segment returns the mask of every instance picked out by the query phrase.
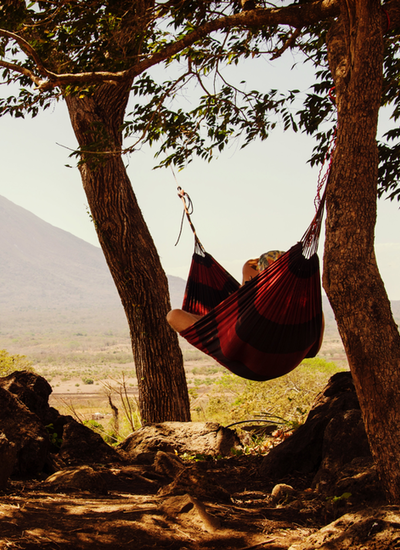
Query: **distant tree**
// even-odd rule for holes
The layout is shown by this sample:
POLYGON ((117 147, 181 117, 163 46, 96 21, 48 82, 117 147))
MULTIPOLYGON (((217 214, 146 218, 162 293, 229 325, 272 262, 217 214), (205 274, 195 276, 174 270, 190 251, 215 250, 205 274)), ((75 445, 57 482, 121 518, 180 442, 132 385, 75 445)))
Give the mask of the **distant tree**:
POLYGON ((165 277, 121 161, 123 150, 122 133, 153 143, 161 138, 162 163, 186 164, 194 153, 209 159, 236 135, 245 135, 244 145, 257 137, 265 139, 280 118, 286 128, 301 129, 316 136, 318 143, 312 162, 319 162, 324 155, 337 117, 337 139, 327 191, 327 217, 323 284, 333 308, 354 379, 373 455, 389 501, 400 502, 400 338, 373 252, 377 193, 387 190, 392 198, 398 196, 398 128, 394 127, 379 146, 381 162, 380 166, 376 138, 378 114, 381 105, 392 105, 394 121, 399 117, 398 81, 399 77, 398 44, 400 13, 398 2, 391 0, 383 6, 376 0, 324 0, 289 4, 278 7, 260 5, 242 12, 240 2, 179 0, 155 1, 66 2, 47 0, 28 8, 21 2, 19 11, 5 6, 1 13, 4 79, 20 81, 21 93, 3 102, 3 112, 19 115, 47 107, 53 98, 65 98, 79 145, 79 168, 101 244, 128 316, 138 377, 143 420, 188 419, 188 411, 181 359, 176 342, 163 320, 169 305, 165 277), (299 49, 316 68, 316 84, 296 117, 292 106, 297 94, 294 89, 286 95, 276 90, 243 93, 224 79, 223 66, 267 54, 277 59, 288 49, 299 49), (162 62, 183 62, 185 69, 179 77, 160 84, 144 71, 162 62), (177 102, 176 93, 192 79, 205 93, 191 112, 185 112, 177 102), (138 95, 137 104, 124 126, 125 108, 131 93, 138 95), (327 92, 334 86, 335 111, 327 92), (213 72, 211 84, 205 78, 213 72))
POLYGON ((0 377, 6 376, 16 371, 24 370, 33 372, 32 362, 23 355, 11 355, 5 350, 0 350, 0 377))

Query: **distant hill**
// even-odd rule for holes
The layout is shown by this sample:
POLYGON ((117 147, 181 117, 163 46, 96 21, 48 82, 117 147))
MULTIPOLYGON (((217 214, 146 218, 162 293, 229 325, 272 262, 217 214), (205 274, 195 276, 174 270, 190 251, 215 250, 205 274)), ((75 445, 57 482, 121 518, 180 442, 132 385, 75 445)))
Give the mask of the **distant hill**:
MULTIPOLYGON (((100 248, 96 247, 77 237, 44 221, 25 209, 0 196, 0 312, 23 309, 49 309, 68 310, 78 308, 122 307, 119 297, 100 248)), ((169 277, 173 307, 178 307, 181 303, 186 281, 177 277, 169 277)))

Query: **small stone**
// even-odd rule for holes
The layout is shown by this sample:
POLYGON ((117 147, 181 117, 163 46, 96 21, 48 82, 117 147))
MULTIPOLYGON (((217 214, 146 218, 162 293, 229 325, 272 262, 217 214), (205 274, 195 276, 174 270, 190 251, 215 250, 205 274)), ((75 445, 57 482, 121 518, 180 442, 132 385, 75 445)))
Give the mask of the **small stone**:
POLYGON ((286 484, 276 484, 271 493, 271 500, 275 503, 286 501, 296 494, 296 493, 295 489, 291 486, 286 484))

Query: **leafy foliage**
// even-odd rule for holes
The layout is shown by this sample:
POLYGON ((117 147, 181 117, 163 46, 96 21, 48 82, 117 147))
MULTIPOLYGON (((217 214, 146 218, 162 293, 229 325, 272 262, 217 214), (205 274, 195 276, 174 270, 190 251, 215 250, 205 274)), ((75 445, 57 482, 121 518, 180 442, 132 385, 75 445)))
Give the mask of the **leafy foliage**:
POLYGON ((26 370, 27 371, 33 371, 32 362, 27 359, 25 355, 11 355, 5 350, 0 350, 0 376, 3 377, 8 375, 16 371, 26 370))
MULTIPOLYGON (((240 2, 208 0, 201 2, 191 0, 141 1, 91 0, 83 2, 49 0, 34 2, 6 2, 0 11, 0 27, 13 32, 32 47, 37 58, 20 42, 7 35, 2 36, 0 42, 0 59, 4 62, 3 81, 10 84, 18 82, 19 92, 0 101, 0 113, 20 117, 27 113, 34 116, 68 93, 93 94, 101 84, 85 81, 74 82, 73 76, 83 72, 89 75, 106 70, 111 74, 127 71, 126 78, 136 77, 131 91, 136 101, 123 127, 124 137, 134 143, 126 148, 126 152, 136 149, 141 142, 158 145, 159 166, 185 166, 196 155, 210 162, 233 139, 240 139, 243 148, 256 139, 265 140, 279 123, 286 130, 301 131, 315 137, 316 145, 310 159, 311 165, 323 163, 335 124, 335 106, 329 94, 333 84, 327 61, 326 37, 332 18, 309 24, 305 22, 295 30, 284 23, 257 24, 257 17, 248 23, 224 26, 211 24, 237 16, 241 10, 240 2), (274 88, 247 91, 244 81, 238 84, 227 81, 226 69, 235 65, 240 73, 240 62, 262 58, 269 60, 282 56, 287 49, 298 53, 297 62, 311 63, 315 71, 315 82, 304 96, 295 89, 284 92, 274 88), (147 70, 158 63, 164 63, 169 79, 160 78, 162 71, 147 70), (50 81, 59 74, 70 75, 62 84, 52 86, 50 81), (182 102, 182 96, 190 96, 192 104, 182 102), (34 74, 40 84, 33 82, 30 73, 34 74), (193 41, 189 38, 197 32, 199 37, 193 41), (182 42, 182 47, 167 50, 182 42)), ((386 33, 384 71, 385 83, 382 95, 382 105, 392 110, 393 126, 380 141, 379 192, 398 199, 399 147, 399 131, 396 126, 400 113, 398 86, 400 68, 397 29, 386 33)), ((272 5, 260 1, 258 7, 259 13, 274 7, 284 10, 297 6, 298 2, 272 5)))
POLYGON ((46 426, 45 427, 48 434, 51 445, 56 449, 60 449, 62 442, 62 438, 55 432, 54 425, 51 423, 46 426))
POLYGON ((194 413, 193 420, 217 421, 224 424, 230 424, 252 419, 272 418, 276 424, 290 424, 295 427, 303 423, 317 395, 325 386, 329 378, 340 369, 333 363, 320 358, 305 359, 302 364, 292 372, 281 378, 265 382, 255 382, 239 378, 230 374, 224 374, 211 394, 207 403, 201 407, 196 404, 199 399, 195 400, 192 406, 194 413), (278 416, 282 421, 275 422, 278 416))
MULTIPOLYGON (((298 127, 288 106, 296 99, 297 90, 289 91, 286 96, 275 89, 266 94, 254 90, 246 93, 224 83, 219 91, 208 91, 202 82, 202 89, 206 93, 199 98, 198 106, 187 112, 180 108, 174 109, 174 100, 176 96, 178 82, 165 82, 159 86, 147 73, 133 85, 133 93, 142 99, 128 116, 132 119, 124 124, 125 137, 136 135, 138 140, 151 144, 162 141, 157 156, 166 155, 159 165, 166 166, 173 164, 182 167, 196 155, 208 161, 212 160, 215 150, 221 152, 231 139, 244 135, 244 147, 257 138, 264 140, 276 126, 276 118, 280 116, 285 130, 291 128, 296 132, 298 127)), ((180 87, 190 80, 197 77, 190 72, 179 80, 180 87)))

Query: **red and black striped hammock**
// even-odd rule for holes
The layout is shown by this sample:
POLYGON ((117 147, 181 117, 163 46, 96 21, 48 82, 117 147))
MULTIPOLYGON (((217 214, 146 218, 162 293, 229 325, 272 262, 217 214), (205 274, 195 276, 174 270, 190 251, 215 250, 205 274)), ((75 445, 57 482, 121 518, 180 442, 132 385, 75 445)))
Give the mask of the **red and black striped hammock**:
POLYGON ((314 357, 318 351, 323 325, 320 270, 317 249, 325 201, 323 196, 312 222, 300 241, 266 269, 242 286, 204 249, 197 237, 186 208, 186 213, 195 236, 195 247, 185 293, 182 309, 188 312, 205 316, 180 333, 188 342, 217 361, 238 376, 251 380, 264 381, 282 376, 297 367, 304 358, 314 357))

